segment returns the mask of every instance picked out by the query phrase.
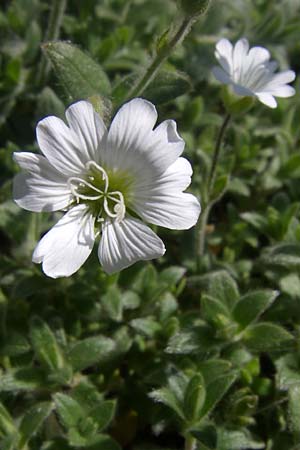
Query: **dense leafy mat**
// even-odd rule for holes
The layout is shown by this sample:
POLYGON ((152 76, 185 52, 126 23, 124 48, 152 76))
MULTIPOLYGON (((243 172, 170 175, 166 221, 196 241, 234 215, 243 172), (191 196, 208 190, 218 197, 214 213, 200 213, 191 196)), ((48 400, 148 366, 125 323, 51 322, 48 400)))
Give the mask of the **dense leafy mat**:
MULTIPOLYGON (((49 2, 42 0, 3 1, 0 13, 0 117, 1 149, 0 231, 1 235, 0 350, 0 449, 56 450, 77 449, 116 450, 120 448, 142 450, 193 448, 225 450, 258 449, 287 450, 300 448, 300 208, 299 95, 281 101, 275 111, 257 103, 247 112, 234 117, 226 136, 214 192, 216 201, 207 224, 205 255, 197 257, 198 228, 181 232, 158 230, 167 246, 166 256, 152 263, 139 263, 115 276, 105 276, 94 255, 78 273, 70 278, 55 280, 47 278, 31 260, 31 253, 38 239, 57 219, 57 214, 31 214, 20 209, 11 199, 11 181, 18 169, 11 159, 15 150, 38 151, 34 139, 36 121, 50 113, 63 117, 65 106, 80 98, 91 98, 99 108, 99 95, 105 96, 100 105, 104 116, 123 101, 128 90, 157 51, 162 48, 182 14, 172 0, 102 0, 69 1, 60 28, 60 41, 43 44, 44 58, 40 49, 49 20, 49 2)), ((283 69, 290 67, 299 72, 300 29, 298 0, 223 0, 211 0, 210 8, 195 24, 183 44, 178 46, 143 96, 156 104, 161 119, 174 118, 186 143, 186 155, 194 166, 192 193, 202 198, 217 133, 224 116, 220 86, 211 75, 215 44, 222 36, 234 40, 246 35, 252 45, 266 46, 283 69)), ((48 37, 59 37, 53 28, 48 37)))

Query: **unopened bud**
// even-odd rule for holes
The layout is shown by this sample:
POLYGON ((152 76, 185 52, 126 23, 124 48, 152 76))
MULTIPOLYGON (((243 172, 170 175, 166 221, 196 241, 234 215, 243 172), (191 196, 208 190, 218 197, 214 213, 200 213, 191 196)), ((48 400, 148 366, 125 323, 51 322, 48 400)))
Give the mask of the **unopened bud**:
POLYGON ((180 6, 183 12, 187 15, 192 16, 196 16, 204 14, 209 6, 210 0, 179 0, 180 6))

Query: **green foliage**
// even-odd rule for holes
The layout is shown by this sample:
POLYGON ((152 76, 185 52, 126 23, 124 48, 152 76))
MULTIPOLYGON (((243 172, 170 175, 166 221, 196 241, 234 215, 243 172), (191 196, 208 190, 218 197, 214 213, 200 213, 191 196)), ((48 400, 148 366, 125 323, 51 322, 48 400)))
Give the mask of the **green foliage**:
MULTIPOLYGON (((251 98, 236 97, 212 78, 211 67, 215 64, 214 45, 222 36, 234 41, 245 35, 252 45, 266 46, 283 71, 290 67, 299 73, 300 12, 298 0, 249 1, 105 0, 69 1, 56 38, 46 33, 52 4, 43 0, 14 0, 3 3, 0 13, 0 253, 0 448, 4 450, 173 450, 185 448, 198 450, 297 449, 300 444, 300 355, 299 349, 300 303, 300 159, 299 96, 280 100, 277 110, 270 110, 251 98), (179 133, 186 141, 185 154, 193 166, 192 192, 204 203, 216 137, 227 109, 233 115, 225 137, 211 196, 212 206, 205 232, 205 253, 199 260, 195 255, 198 244, 198 228, 187 231, 158 230, 167 247, 166 255, 157 261, 139 263, 117 275, 108 277, 102 272, 95 255, 70 279, 49 280, 31 261, 31 253, 37 241, 57 220, 58 214, 34 214, 21 210, 11 199, 12 178, 18 170, 12 159, 13 152, 21 150, 36 152, 35 122, 48 115, 64 116, 65 107, 76 100, 88 98, 107 123, 156 57, 165 51, 183 20, 183 14, 196 19, 182 45, 177 46, 141 95, 156 104, 160 120, 176 119, 179 133)), ((294 85, 299 92, 299 79, 294 85)))

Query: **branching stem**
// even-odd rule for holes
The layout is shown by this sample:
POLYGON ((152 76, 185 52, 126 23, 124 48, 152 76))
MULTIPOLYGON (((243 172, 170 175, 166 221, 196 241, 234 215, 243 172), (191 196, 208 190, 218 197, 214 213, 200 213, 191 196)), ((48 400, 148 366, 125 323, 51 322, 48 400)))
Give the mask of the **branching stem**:
POLYGON ((140 96, 147 87, 156 76, 160 68, 170 55, 176 46, 176 45, 180 43, 188 33, 195 19, 194 17, 185 17, 179 27, 177 31, 168 43, 161 49, 160 49, 148 68, 142 77, 132 88, 128 95, 128 99, 131 98, 140 96))
MULTIPOLYGON (((58 39, 61 26, 64 14, 67 4, 67 0, 52 0, 52 5, 50 14, 48 27, 44 39, 45 42, 56 40, 58 39)), ((44 85, 48 75, 50 68, 50 63, 43 54, 40 63, 37 74, 37 85, 40 86, 44 85)))
POLYGON ((201 214, 196 232, 197 234, 197 246, 196 250, 197 252, 196 256, 198 269, 199 267, 201 258, 204 254, 205 248, 205 234, 210 212, 214 202, 211 197, 215 182, 217 170, 218 163, 220 158, 224 136, 231 119, 231 115, 228 113, 225 117, 218 133, 213 155, 212 160, 210 171, 208 176, 207 189, 207 195, 205 199, 203 199, 203 209, 201 214))

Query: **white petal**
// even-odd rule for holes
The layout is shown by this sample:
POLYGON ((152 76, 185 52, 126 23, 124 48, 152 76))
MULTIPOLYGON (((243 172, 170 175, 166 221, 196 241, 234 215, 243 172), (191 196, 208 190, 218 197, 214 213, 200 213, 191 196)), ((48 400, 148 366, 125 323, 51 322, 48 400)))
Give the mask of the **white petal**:
POLYGON ((232 63, 233 65, 232 57, 233 51, 233 47, 229 40, 225 39, 221 39, 216 45, 216 48, 215 55, 221 65, 225 71, 229 74, 231 73, 232 63))
POLYGON ((238 66, 242 65, 246 57, 249 50, 249 43, 247 39, 245 38, 241 38, 243 39, 238 40, 235 45, 233 51, 233 57, 234 65, 238 66))
POLYGON ((126 170, 133 174, 139 174, 143 176, 154 171, 161 173, 178 158, 184 148, 184 142, 177 133, 176 124, 173 120, 164 121, 154 131, 153 128, 157 118, 157 114, 154 106, 149 102, 142 99, 134 99, 123 106, 119 111, 115 117, 108 133, 105 159, 105 163, 111 168, 126 170))
POLYGON ((285 98, 295 95, 295 90, 292 86, 286 85, 282 86, 280 86, 272 90, 270 93, 275 96, 285 98))
POLYGON ((222 56, 228 59, 231 59, 233 47, 231 43, 228 39, 223 38, 217 42, 216 47, 217 52, 222 56))
POLYGON ((101 141, 106 132, 106 128, 101 118, 95 111, 91 103, 87 101, 78 101, 69 107, 66 112, 66 118, 70 127, 79 138, 81 147, 80 148, 82 153, 87 161, 91 160, 99 162, 99 157, 101 141))
POLYGON ((38 144, 42 152, 53 166, 62 173, 71 176, 80 173, 84 168, 87 159, 85 153, 81 148, 80 137, 72 130, 60 119, 54 116, 49 116, 39 122, 36 131, 38 144))
POLYGON ((181 192, 188 187, 191 181, 192 168, 189 162, 184 158, 179 158, 176 162, 171 165, 163 174, 158 177, 153 176, 151 180, 146 180, 142 181, 136 186, 136 190, 132 204, 132 207, 145 221, 172 229, 189 229, 197 222, 200 212, 200 206, 198 201, 194 195, 181 192))
POLYGON ((188 160, 180 156, 163 174, 157 176, 153 173, 151 178, 140 178, 135 185, 135 192, 133 196, 137 200, 141 194, 143 197, 145 194, 149 194, 151 190, 151 192, 172 191, 181 192, 189 186, 191 182, 191 177, 193 172, 192 167, 188 160))
POLYGON ((295 72, 291 70, 287 70, 273 75, 269 82, 265 85, 265 89, 275 89, 279 86, 281 86, 291 82, 294 81, 295 77, 295 72))
POLYGON ((150 260, 162 256, 165 252, 165 248, 161 239, 147 226, 137 219, 131 217, 127 217, 119 223, 115 221, 105 221, 103 227, 101 240, 99 245, 98 254, 99 259, 104 271, 110 274, 121 270, 140 260, 150 260))
POLYGON ((246 75, 245 71, 247 70, 246 63, 247 55, 249 48, 249 44, 247 39, 243 38, 243 39, 238 40, 234 47, 233 52, 233 70, 232 74, 233 80, 234 81, 238 84, 244 85, 243 81, 246 75))
POLYGON ((147 147, 145 151, 147 158, 152 166, 152 171, 153 169, 158 173, 163 173, 170 165, 174 163, 183 152, 185 144, 184 140, 180 137, 177 131, 177 126, 175 120, 166 120, 156 127, 152 134, 150 135, 147 143, 147 147))
POLYGON ((70 276, 78 270, 86 260, 90 254, 92 250, 94 242, 94 218, 89 214, 85 205, 79 205, 74 207, 63 216, 57 223, 40 241, 34 251, 32 259, 35 263, 43 263, 42 267, 45 274, 52 278, 65 277, 70 276))
POLYGON ((256 95, 261 102, 266 105, 272 108, 276 108, 277 107, 277 103, 275 99, 271 94, 265 93, 258 93, 256 95))
POLYGON ((216 66, 212 68, 212 72, 216 79, 222 83, 224 84, 228 84, 231 83, 231 79, 229 75, 221 68, 217 66, 216 66))
POLYGON ((107 149, 106 162, 112 167, 118 164, 118 158, 125 159, 127 153, 132 151, 134 152, 141 147, 143 147, 145 136, 151 132, 157 120, 157 113, 154 105, 148 101, 144 100, 140 98, 136 98, 126 103, 119 109, 112 122, 108 133, 107 142, 107 149))
POLYGON ((185 230, 190 228, 196 224, 201 210, 200 205, 197 199, 194 195, 187 193, 183 193, 165 192, 161 191, 156 193, 150 192, 144 196, 140 195, 134 206, 135 211, 145 220, 153 224, 166 227, 170 229, 179 230, 185 230))
POLYGON ((71 194, 67 184, 67 178, 56 170, 43 156, 31 153, 22 152, 18 153, 14 153, 14 160, 27 172, 18 174, 14 179, 13 186, 13 196, 16 203, 21 207, 27 210, 36 212, 47 211, 55 211, 66 208, 71 200, 71 194))
POLYGON ((258 46, 251 48, 248 55, 248 58, 256 64, 254 65, 257 65, 268 62, 270 58, 270 53, 266 48, 258 46))

